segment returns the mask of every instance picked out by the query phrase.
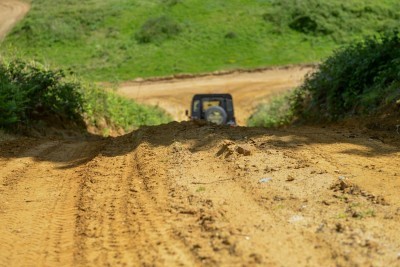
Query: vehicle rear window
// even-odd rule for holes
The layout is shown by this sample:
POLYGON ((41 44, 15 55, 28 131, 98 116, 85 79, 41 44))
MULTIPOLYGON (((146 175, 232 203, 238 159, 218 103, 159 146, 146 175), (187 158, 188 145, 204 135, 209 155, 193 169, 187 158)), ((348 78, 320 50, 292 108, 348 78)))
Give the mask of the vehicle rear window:
POLYGON ((221 101, 217 100, 203 100, 202 104, 202 108, 204 111, 211 107, 216 106, 221 106, 221 101))

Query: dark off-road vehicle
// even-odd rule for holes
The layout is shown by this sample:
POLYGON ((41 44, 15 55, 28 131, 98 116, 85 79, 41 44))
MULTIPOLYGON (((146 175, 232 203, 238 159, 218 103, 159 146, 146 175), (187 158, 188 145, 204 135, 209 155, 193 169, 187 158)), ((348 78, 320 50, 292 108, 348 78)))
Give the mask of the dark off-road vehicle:
POLYGON ((234 116, 234 112, 232 96, 229 94, 197 94, 193 96, 191 108, 191 112, 190 117, 187 110, 186 112, 191 120, 204 120, 220 125, 229 125, 236 126, 236 121, 234 116))

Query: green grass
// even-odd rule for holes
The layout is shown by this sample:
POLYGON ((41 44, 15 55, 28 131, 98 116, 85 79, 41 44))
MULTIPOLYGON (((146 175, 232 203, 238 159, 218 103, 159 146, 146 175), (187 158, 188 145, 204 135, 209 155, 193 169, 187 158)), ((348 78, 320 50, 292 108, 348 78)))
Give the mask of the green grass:
POLYGON ((113 81, 126 80, 138 77, 160 76, 181 73, 197 73, 225 69, 244 68, 320 61, 342 44, 368 34, 399 26, 400 3, 396 0, 349 0, 345 2, 341 0, 324 1, 308 0, 178 0, 32 0, 32 9, 25 20, 19 23, 2 45, 3 52, 12 53, 19 50, 25 56, 50 64, 72 70, 87 79, 94 81, 113 81))
POLYGON ((147 105, 139 104, 132 100, 121 96, 111 91, 101 89, 91 85, 86 85, 82 91, 84 102, 84 117, 87 124, 106 131, 112 128, 122 128, 127 132, 135 129, 143 125, 158 125, 172 121, 172 118, 168 115, 161 108, 147 105))

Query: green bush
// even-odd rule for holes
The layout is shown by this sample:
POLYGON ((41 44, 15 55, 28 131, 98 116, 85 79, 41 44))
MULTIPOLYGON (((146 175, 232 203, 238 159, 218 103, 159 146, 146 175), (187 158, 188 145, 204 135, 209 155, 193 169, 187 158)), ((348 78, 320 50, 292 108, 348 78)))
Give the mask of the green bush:
POLYGON ((162 17, 148 19, 141 27, 139 31, 136 34, 135 39, 140 43, 159 43, 178 34, 181 30, 179 24, 172 19, 166 16, 160 16, 162 17))
POLYGON ((399 91, 398 85, 400 81, 400 38, 398 32, 394 32, 375 37, 367 38, 363 41, 355 43, 337 51, 330 57, 321 64, 318 70, 307 78, 305 82, 300 88, 304 97, 297 99, 298 113, 303 117, 317 117, 321 119, 332 120, 336 120, 342 118, 347 115, 371 113, 377 109, 381 105, 387 104, 389 98, 394 100, 399 91))
POLYGON ((247 120, 247 125, 251 127, 257 126, 268 127, 275 127, 282 126, 291 122, 293 117, 292 100, 293 91, 285 94, 276 96, 271 99, 268 103, 262 103, 258 105, 254 114, 247 120))
POLYGON ((309 0, 297 1, 299 0, 273 0, 271 9, 263 15, 264 20, 271 22, 275 25, 275 29, 279 32, 284 32, 286 28, 309 35, 331 35, 337 40, 341 40, 344 34, 364 34, 368 32, 378 32, 399 27, 400 11, 373 1, 331 1, 309 0))
POLYGON ((51 70, 38 63, 19 60, 7 61, 3 59, 0 63, 0 127, 11 127, 18 124, 28 124, 33 121, 53 117, 57 117, 66 120, 78 122, 85 121, 89 125, 99 127, 99 121, 105 121, 108 127, 119 127, 126 130, 130 130, 142 125, 153 125, 168 122, 172 119, 159 108, 142 105, 118 95, 111 91, 107 91, 89 84, 85 84, 73 77, 67 76, 63 70, 51 70))
POLYGON ((381 109, 399 102, 400 98, 400 35, 397 31, 384 34, 379 37, 369 37, 361 41, 347 46, 337 51, 320 65, 317 71, 308 76, 303 84, 297 89, 286 95, 273 99, 271 103, 261 105, 249 120, 248 125, 253 126, 278 126, 290 123, 297 119, 309 121, 335 121, 348 116, 374 114, 381 109))
POLYGON ((81 119, 82 105, 81 91, 79 84, 64 80, 65 76, 64 72, 60 70, 56 71, 50 70, 34 62, 27 62, 18 60, 8 62, 4 61, 0 62, 0 126, 4 126, 20 122, 24 123, 38 116, 57 115, 73 120, 81 119))

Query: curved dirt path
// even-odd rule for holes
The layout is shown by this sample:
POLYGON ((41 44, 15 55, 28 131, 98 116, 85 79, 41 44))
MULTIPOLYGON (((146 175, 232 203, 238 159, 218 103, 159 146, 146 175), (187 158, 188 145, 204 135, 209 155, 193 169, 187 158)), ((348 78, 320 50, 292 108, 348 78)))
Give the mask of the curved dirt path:
POLYGON ((21 1, 15 0, 0 0, 0 42, 12 28, 15 24, 25 16, 29 10, 30 6, 29 4, 21 1))
POLYGON ((121 85, 118 92, 126 97, 131 98, 143 103, 160 106, 173 116, 175 120, 180 121, 187 120, 185 114, 185 110, 190 108, 191 99, 194 94, 199 93, 231 93, 234 99, 235 113, 239 125, 245 125, 247 118, 251 115, 258 103, 268 100, 272 96, 297 86, 303 81, 305 75, 314 69, 310 67, 299 67, 278 68, 250 73, 241 73, 239 72, 225 75, 200 77, 196 78, 180 79, 167 81, 135 82, 128 82, 121 85))
POLYGON ((32 139, 20 138, 0 143, 0 266, 400 266, 400 260, 400 171, 400 142, 396 133, 386 133, 376 138, 377 134, 356 129, 303 127, 274 130, 201 126, 188 122, 144 128, 122 137, 90 140, 32 139))

